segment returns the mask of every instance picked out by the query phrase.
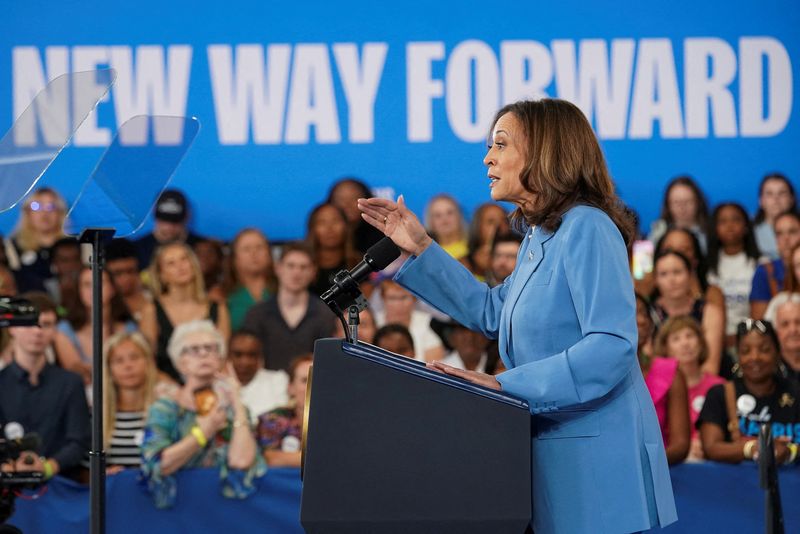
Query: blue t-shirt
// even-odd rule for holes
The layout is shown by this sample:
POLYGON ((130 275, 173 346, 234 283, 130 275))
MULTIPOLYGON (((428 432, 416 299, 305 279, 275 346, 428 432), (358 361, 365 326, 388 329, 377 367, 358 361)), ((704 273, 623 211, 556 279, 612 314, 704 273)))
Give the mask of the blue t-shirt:
MULTIPOLYGON (((757 266, 756 270, 754 274, 750 296, 750 301, 769 301, 774 296, 770 290, 769 277, 767 272, 766 265, 762 264, 757 266)), ((782 290, 784 278, 784 266, 781 258, 770 262, 773 272, 773 276, 777 284, 777 291, 782 290)))

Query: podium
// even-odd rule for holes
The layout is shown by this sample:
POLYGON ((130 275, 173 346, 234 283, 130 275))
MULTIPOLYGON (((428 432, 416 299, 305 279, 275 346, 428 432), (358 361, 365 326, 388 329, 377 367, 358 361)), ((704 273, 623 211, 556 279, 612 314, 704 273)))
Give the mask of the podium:
POLYGON ((432 371, 419 362, 361 343, 355 345, 336 338, 316 341, 313 367, 307 393, 301 510, 301 522, 307 533, 429 533, 433 534, 508 533, 523 534, 531 520, 531 417, 526 401, 432 371))

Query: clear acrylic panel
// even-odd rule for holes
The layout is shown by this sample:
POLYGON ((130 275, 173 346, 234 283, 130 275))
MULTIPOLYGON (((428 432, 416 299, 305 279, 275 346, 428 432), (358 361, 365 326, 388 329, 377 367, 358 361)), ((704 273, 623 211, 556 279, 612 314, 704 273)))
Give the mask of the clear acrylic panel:
POLYGON ((200 130, 200 122, 195 117, 149 116, 140 115, 130 119, 121 126, 67 214, 64 230, 68 235, 78 236, 87 228, 110 228, 115 230, 115 237, 124 237, 132 234, 142 226, 159 194, 163 191, 200 130))
POLYGON ((0 211, 11 209, 25 197, 86 118, 108 91, 117 76, 113 68, 64 74, 52 80, 37 95, 0 140, 0 211))

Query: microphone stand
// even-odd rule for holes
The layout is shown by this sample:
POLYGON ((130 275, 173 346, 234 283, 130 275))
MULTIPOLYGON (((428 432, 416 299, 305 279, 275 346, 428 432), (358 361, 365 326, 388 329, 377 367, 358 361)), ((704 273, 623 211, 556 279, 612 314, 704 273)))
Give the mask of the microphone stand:
POLYGON ((368 307, 368 302, 362 293, 358 284, 352 277, 350 271, 342 270, 334 276, 334 288, 338 288, 338 294, 332 289, 323 293, 320 297, 339 319, 342 324, 346 341, 353 344, 358 342, 357 334, 359 322, 359 313, 368 307), (344 318, 344 309, 348 310, 348 322, 344 318))
POLYGON ((80 242, 92 244, 91 266, 92 270, 92 341, 93 345, 92 366, 92 429, 90 457, 90 534, 103 534, 105 530, 105 452, 103 448, 103 360, 102 356, 103 346, 102 301, 102 272, 104 260, 104 244, 113 237, 115 230, 108 228, 87 228, 80 235, 80 242))
POLYGON ((775 462, 774 447, 774 441, 770 424, 761 424, 758 441, 759 447, 759 455, 758 459, 760 478, 760 487, 766 491, 765 496, 765 530, 766 534, 784 534, 784 523, 779 489, 777 467, 775 462))

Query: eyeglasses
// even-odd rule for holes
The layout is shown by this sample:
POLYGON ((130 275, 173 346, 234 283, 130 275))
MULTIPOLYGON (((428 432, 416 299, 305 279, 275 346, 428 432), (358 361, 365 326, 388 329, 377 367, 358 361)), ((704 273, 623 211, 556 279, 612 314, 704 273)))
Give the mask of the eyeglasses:
POLYGON ((761 320, 756 320, 748 318, 740 322, 737 326, 737 335, 741 337, 742 336, 754 330, 756 330, 765 336, 767 334, 769 328, 765 322, 761 320))
POLYGON ((219 344, 215 343, 206 343, 204 344, 188 345, 184 347, 181 352, 182 355, 187 355, 197 357, 204 355, 219 355, 221 348, 219 344))
POLYGON ((59 209, 57 205, 52 202, 41 203, 37 201, 32 201, 28 207, 32 211, 37 212, 41 211, 46 212, 53 212, 59 209))

